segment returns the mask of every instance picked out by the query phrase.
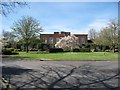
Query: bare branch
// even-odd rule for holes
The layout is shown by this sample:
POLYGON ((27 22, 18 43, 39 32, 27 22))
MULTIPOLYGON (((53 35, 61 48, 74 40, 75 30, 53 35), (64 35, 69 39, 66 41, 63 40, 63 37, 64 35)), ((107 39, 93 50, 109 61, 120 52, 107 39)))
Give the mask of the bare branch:
POLYGON ((0 14, 4 16, 6 16, 10 13, 13 12, 15 8, 25 6, 27 5, 27 3, 23 1, 24 2, 19 2, 15 0, 11 1, 12 0, 8 0, 4 2, 5 1, 2 1, 0 3, 0 8, 1 6, 0 10, 0 14))

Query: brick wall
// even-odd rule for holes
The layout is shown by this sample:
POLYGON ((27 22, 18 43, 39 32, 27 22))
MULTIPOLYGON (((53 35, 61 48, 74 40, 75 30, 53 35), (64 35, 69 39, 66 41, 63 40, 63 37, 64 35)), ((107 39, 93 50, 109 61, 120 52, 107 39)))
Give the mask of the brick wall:
MULTIPOLYGON (((41 34, 40 39, 41 37, 41 41, 49 44, 52 43, 49 41, 53 40, 53 44, 57 43, 56 42, 56 37, 58 39, 59 37, 59 39, 65 36, 71 35, 70 34, 70 32, 54 32, 54 34, 41 34)), ((77 38, 78 36, 79 42, 80 44, 84 44, 87 43, 88 38, 87 40, 87 34, 74 34, 77 38)))

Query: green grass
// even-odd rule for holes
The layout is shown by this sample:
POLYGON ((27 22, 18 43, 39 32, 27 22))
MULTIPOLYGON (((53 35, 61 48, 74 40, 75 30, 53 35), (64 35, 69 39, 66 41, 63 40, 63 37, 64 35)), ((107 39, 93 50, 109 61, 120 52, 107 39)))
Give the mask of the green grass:
POLYGON ((103 52, 76 52, 78 53, 73 52, 61 53, 51 53, 45 54, 37 53, 33 52, 35 53, 28 52, 30 53, 20 52, 19 55, 15 55, 11 57, 19 58, 23 58, 38 59, 43 59, 58 60, 118 60, 118 53, 103 52))

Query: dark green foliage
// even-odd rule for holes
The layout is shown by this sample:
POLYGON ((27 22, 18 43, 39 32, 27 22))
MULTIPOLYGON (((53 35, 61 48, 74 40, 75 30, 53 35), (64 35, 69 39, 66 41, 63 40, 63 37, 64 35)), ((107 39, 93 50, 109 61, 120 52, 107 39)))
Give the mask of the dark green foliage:
POLYGON ((65 52, 72 52, 69 50, 62 50, 65 52))
POLYGON ((49 51, 49 53, 54 53, 63 52, 63 49, 61 48, 50 48, 49 51))
POLYGON ((2 52, 3 55, 12 55, 12 51, 7 49, 3 49, 2 52))
POLYGON ((13 53, 12 51, 12 55, 16 55, 20 53, 14 51, 13 53))
POLYGON ((90 48, 80 48, 80 52, 90 52, 90 48))
POLYGON ((13 48, 9 48, 6 50, 15 51, 15 49, 13 48))
POLYGON ((45 51, 49 49, 50 48, 50 44, 46 44, 42 43, 40 47, 41 49, 41 51, 45 51))
POLYGON ((38 51, 37 54, 48 54, 50 52, 46 51, 38 51))
POLYGON ((3 55, 15 55, 20 53, 16 52, 17 51, 13 48, 5 48, 7 49, 3 49, 2 52, 3 55))
POLYGON ((105 50, 105 52, 111 52, 111 50, 105 50))
POLYGON ((78 48, 74 49, 73 48, 73 52, 80 52, 80 49, 76 49, 78 48))
POLYGON ((20 49, 15 49, 15 51, 23 51, 20 49))
POLYGON ((71 52, 73 50, 69 48, 62 48, 63 50, 63 52, 71 52))
POLYGON ((32 48, 28 51, 38 51, 38 49, 34 48, 32 48))
POLYGON ((118 49, 115 49, 114 53, 115 52, 119 52, 118 49))

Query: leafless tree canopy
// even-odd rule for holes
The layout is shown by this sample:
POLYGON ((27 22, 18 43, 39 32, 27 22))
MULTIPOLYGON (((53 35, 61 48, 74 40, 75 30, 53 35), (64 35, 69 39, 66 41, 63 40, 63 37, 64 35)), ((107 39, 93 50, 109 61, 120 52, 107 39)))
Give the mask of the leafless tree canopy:
POLYGON ((92 40, 96 39, 97 34, 96 30, 92 28, 92 29, 89 30, 89 36, 90 40, 92 40))
POLYGON ((2 0, 0 2, 0 14, 4 16, 6 16, 11 12, 13 12, 16 7, 21 7, 26 5, 28 4, 24 1, 20 1, 12 0, 6 0, 2 1, 2 0))
POLYGON ((22 17, 22 19, 20 19, 13 24, 12 29, 15 34, 18 38, 23 39, 24 43, 25 42, 27 52, 28 52, 28 48, 29 44, 33 41, 30 41, 35 37, 39 37, 40 36, 40 32, 44 31, 43 30, 38 20, 34 19, 33 17, 27 16, 26 17, 22 17))

